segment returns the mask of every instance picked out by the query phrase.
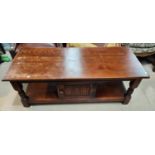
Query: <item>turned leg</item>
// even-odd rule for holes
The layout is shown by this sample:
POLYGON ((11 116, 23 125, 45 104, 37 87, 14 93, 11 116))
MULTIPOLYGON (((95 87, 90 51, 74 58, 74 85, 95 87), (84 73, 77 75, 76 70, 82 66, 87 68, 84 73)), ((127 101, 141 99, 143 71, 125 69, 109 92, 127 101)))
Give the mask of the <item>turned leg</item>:
POLYGON ((29 99, 25 92, 24 92, 22 83, 18 82, 10 82, 13 88, 17 91, 18 91, 18 93, 20 97, 24 107, 28 107, 31 105, 28 103, 28 99, 29 99))
POLYGON ((127 91, 125 94, 125 98, 124 99, 123 104, 128 104, 131 98, 132 93, 133 93, 135 88, 137 88, 141 81, 141 79, 138 79, 130 81, 128 90, 127 91))

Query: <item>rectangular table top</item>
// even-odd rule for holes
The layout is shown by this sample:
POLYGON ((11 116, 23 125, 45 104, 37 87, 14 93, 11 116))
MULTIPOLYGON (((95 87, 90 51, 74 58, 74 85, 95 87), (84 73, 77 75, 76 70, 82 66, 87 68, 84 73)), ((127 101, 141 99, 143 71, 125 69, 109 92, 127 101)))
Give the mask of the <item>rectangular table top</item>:
POLYGON ((97 47, 93 48, 21 48, 18 52, 11 65, 5 77, 4 76, 4 81, 38 81, 47 80, 51 81, 54 80, 91 80, 118 79, 125 79, 144 78, 148 78, 148 75, 134 54, 126 48, 122 47, 97 47))

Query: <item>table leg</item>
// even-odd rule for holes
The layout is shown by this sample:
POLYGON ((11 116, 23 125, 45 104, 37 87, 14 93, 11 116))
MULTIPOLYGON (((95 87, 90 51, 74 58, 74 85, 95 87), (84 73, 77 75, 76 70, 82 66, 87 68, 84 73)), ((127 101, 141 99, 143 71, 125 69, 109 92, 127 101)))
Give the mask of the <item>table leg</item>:
POLYGON ((29 107, 30 105, 28 102, 29 99, 25 92, 24 92, 22 83, 20 82, 10 82, 13 88, 17 91, 18 91, 18 93, 20 97, 24 107, 29 107))
POLYGON ((137 79, 130 81, 128 90, 127 91, 125 94, 125 98, 123 102, 123 104, 128 104, 131 98, 132 94, 133 93, 135 88, 137 88, 141 81, 141 79, 137 79))

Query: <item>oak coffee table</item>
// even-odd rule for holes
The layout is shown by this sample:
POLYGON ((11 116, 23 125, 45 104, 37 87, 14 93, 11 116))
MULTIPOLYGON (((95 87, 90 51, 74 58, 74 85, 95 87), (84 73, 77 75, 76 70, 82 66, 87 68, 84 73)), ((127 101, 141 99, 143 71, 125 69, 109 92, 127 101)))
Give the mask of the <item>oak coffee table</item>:
POLYGON ((96 103, 109 102, 120 102, 124 104, 128 104, 131 98, 131 96, 134 90, 139 84, 143 78, 149 78, 148 74, 147 74, 140 63, 137 59, 135 55, 126 48, 120 47, 114 47, 108 48, 104 47, 90 48, 34 48, 26 47, 20 49, 20 50, 14 59, 11 66, 3 80, 6 81, 10 81, 13 88, 17 91, 21 98, 22 103, 25 107, 29 107, 30 105, 45 104, 77 103, 88 103, 92 102, 96 103), (129 81, 129 88, 126 90, 124 86, 123 81, 129 81), (27 89, 25 91, 23 88, 23 83, 28 83, 27 89))

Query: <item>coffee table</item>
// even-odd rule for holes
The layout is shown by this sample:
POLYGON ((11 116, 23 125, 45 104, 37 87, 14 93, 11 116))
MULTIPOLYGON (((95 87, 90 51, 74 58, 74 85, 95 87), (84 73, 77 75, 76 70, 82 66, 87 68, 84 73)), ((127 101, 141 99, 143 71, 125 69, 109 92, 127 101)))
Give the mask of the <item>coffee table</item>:
POLYGON ((113 102, 120 102, 124 104, 128 104, 131 98, 131 96, 134 90, 139 84, 143 78, 149 78, 147 73, 137 59, 135 55, 126 48, 122 47, 114 47, 108 48, 104 47, 90 48, 32 48, 26 47, 19 50, 8 71, 3 80, 6 81, 10 81, 13 88, 17 91, 21 98, 22 103, 25 107, 29 107, 30 105, 45 104, 79 103, 87 103, 94 102, 92 103, 113 102), (124 86, 123 81, 129 81, 129 88, 126 90, 124 86), (28 83, 27 89, 25 91, 23 88, 23 83, 28 83))

